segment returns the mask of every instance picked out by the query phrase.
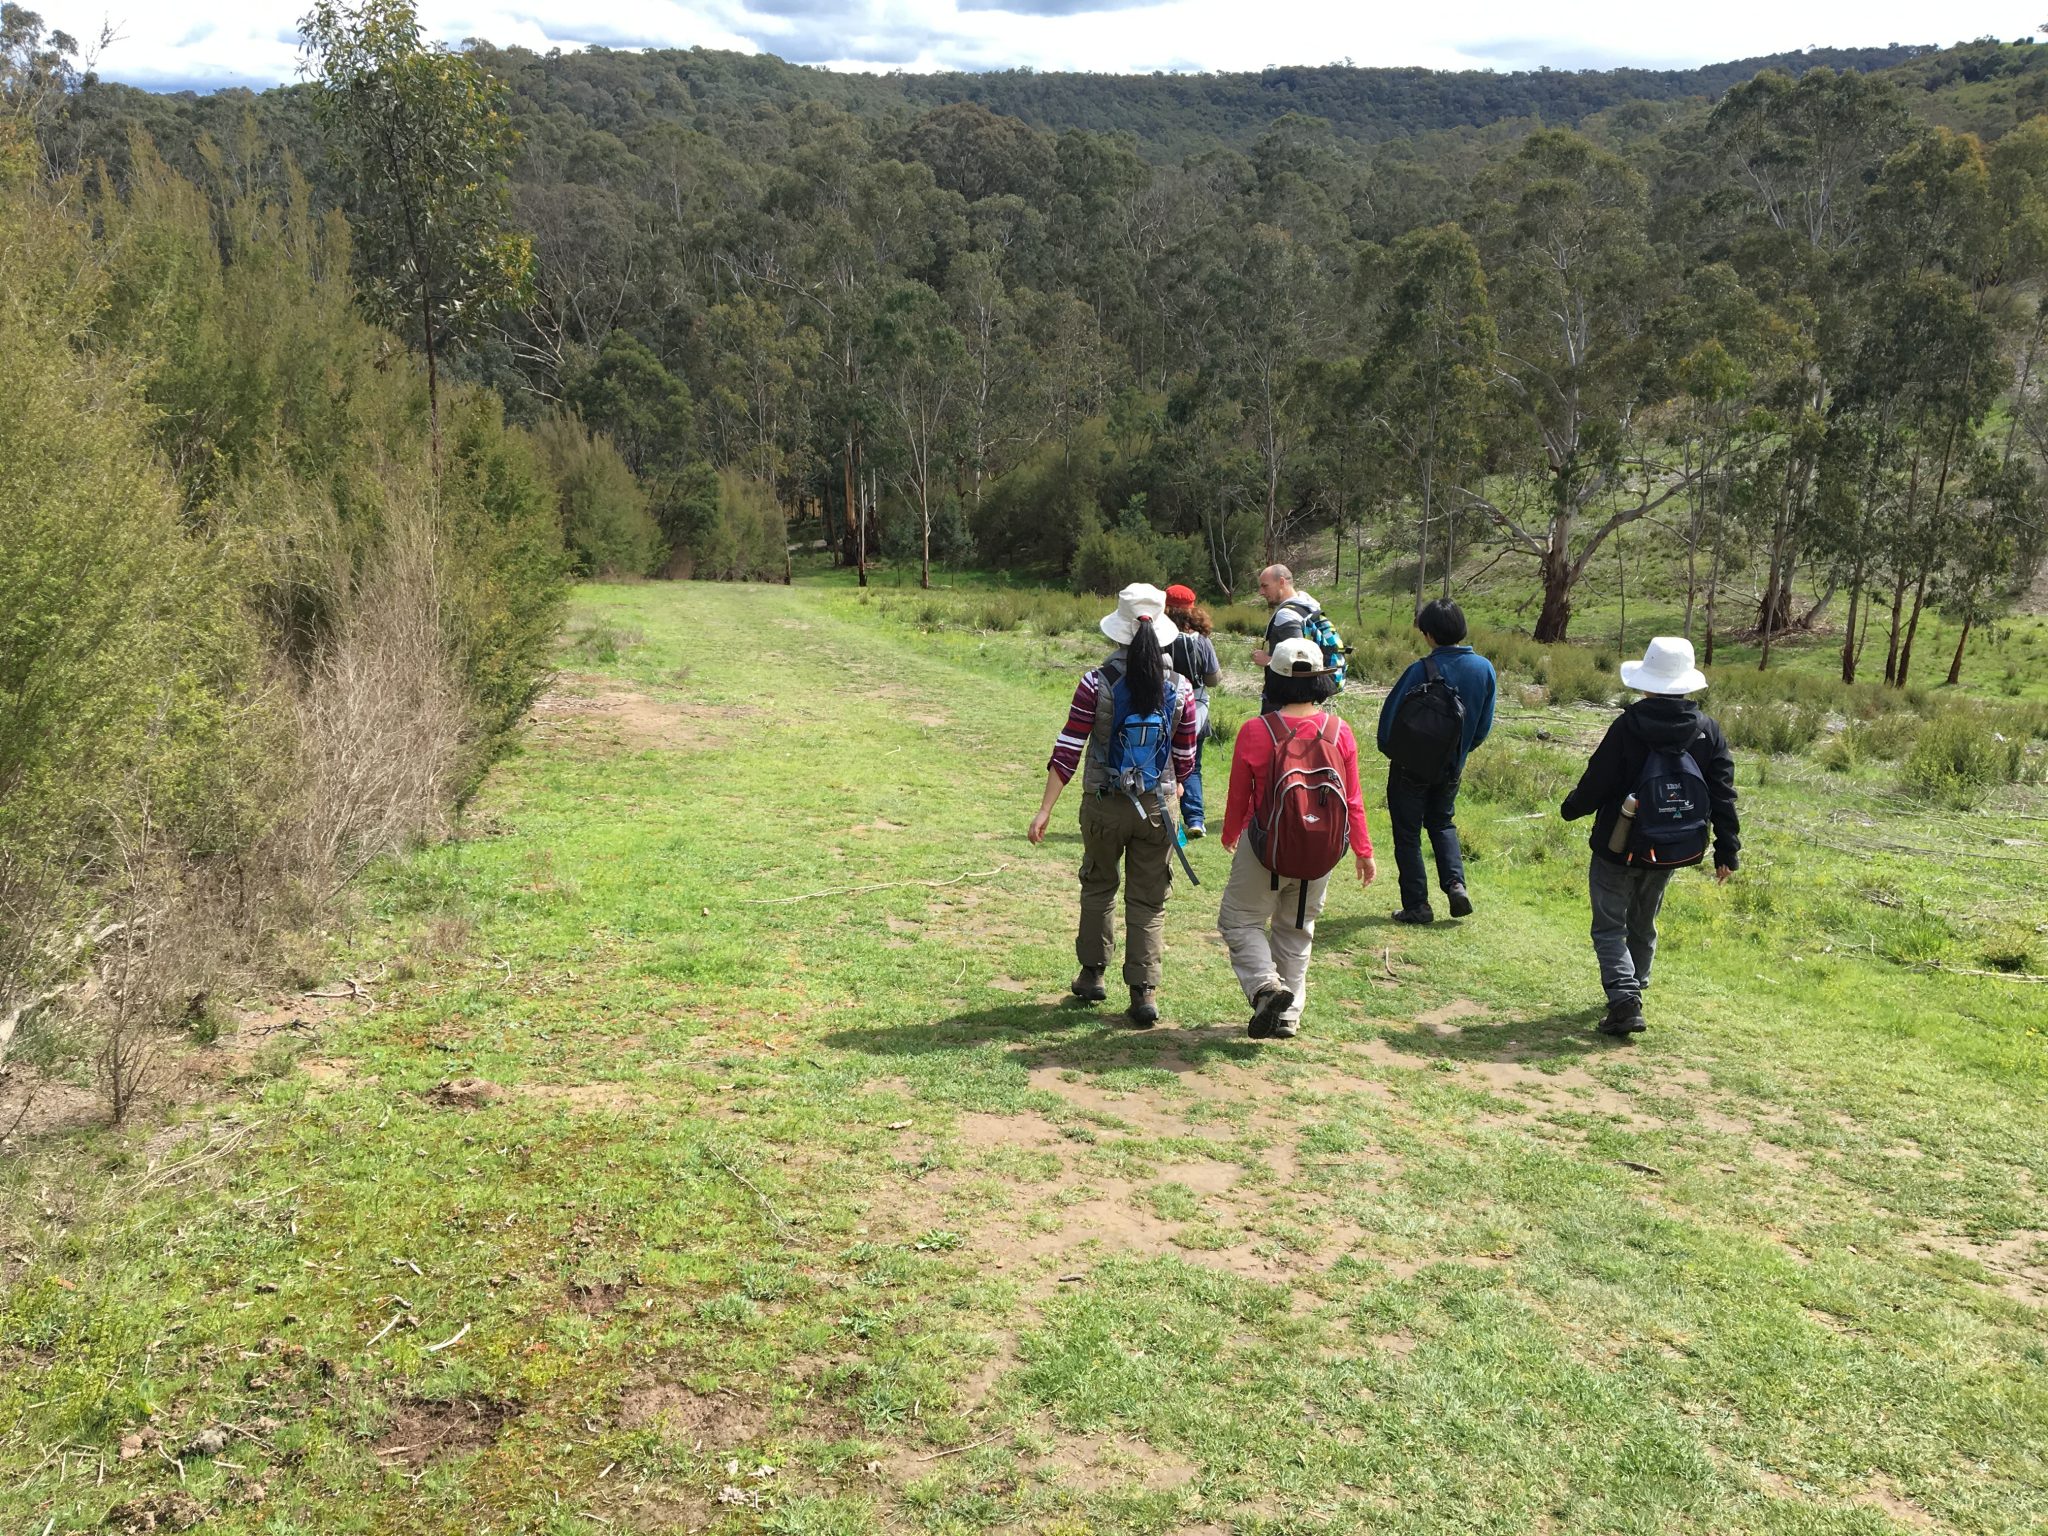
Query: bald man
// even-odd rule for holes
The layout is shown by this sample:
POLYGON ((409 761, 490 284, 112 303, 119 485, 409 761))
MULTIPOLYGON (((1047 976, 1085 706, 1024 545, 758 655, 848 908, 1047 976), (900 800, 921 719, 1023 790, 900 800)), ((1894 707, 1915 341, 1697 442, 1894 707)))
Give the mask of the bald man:
POLYGON ((1270 673, 1265 670, 1272 653, 1283 640, 1302 636, 1308 619, 1321 609, 1315 597, 1297 591, 1291 570, 1284 565, 1274 564, 1262 570, 1258 579, 1260 595, 1273 608, 1262 645, 1254 650, 1252 658, 1266 681, 1262 692, 1261 714, 1273 712, 1279 706, 1270 696, 1270 673))

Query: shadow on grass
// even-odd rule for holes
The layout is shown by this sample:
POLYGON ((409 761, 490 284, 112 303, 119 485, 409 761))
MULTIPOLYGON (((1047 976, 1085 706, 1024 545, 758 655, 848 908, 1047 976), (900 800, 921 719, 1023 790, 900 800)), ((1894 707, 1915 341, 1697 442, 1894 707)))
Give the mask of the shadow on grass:
POLYGON ((1122 1014, 1110 1011, 1111 1005, 1090 1005, 1070 996, 1056 1003, 1023 1002, 958 1014, 932 1023, 836 1031, 821 1038, 826 1046, 878 1056, 923 1055, 941 1051, 975 1049, 991 1042, 1064 1035, 1120 1022, 1122 1014))
POLYGON ((1580 1058, 1630 1050, 1629 1042, 1597 1033, 1595 1026, 1604 1014, 1603 1006, 1559 1011, 1535 1018, 1466 1022, 1455 1032, 1440 1033, 1427 1027, 1381 1034, 1386 1044, 1396 1051, 1429 1060, 1519 1063, 1580 1058))
POLYGON ((1317 950, 1327 950, 1359 937, 1387 938, 1395 930, 1412 931, 1411 925, 1397 923, 1389 911, 1384 913, 1359 915, 1319 920, 1316 925, 1315 942, 1317 950))
POLYGON ((822 1044, 877 1057, 916 1057, 981 1048, 992 1043, 1022 1046, 1017 1056, 1029 1067, 1054 1066, 1090 1071, 1151 1067, 1178 1073, 1197 1071, 1205 1059, 1218 1056, 1241 1060, 1257 1054, 1258 1045, 1245 1037, 1243 1022, 1175 1021, 1170 1010, 1159 1026, 1146 1031, 1131 1027, 1113 991, 1111 1001, 1091 1005, 1071 996, 1054 1003, 1024 1002, 958 1014, 926 1024, 844 1030, 825 1035, 822 1044))

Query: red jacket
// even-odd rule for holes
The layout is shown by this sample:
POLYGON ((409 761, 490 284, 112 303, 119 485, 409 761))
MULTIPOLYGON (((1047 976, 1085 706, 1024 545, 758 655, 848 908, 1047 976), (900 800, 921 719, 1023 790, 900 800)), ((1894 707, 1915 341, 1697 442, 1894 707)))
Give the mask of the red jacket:
MULTIPOLYGON (((1227 806, 1221 841, 1234 847, 1264 796, 1274 759, 1274 744, 1260 718, 1251 719, 1238 728, 1234 742, 1227 806)), ((1370 856, 1373 851, 1367 826, 1358 773, 1356 743, 1349 726, 1339 718, 1335 735, 1349 809, 1351 847, 1355 855, 1370 856)), ((1282 728, 1291 729, 1296 736, 1306 736, 1322 728, 1323 713, 1299 717, 1277 716, 1282 728)))

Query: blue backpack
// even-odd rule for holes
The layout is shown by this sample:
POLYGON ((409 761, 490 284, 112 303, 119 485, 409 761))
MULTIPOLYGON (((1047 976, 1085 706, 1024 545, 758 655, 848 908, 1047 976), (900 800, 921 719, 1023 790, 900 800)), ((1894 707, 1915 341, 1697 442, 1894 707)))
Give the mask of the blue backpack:
POLYGON ((1280 605, 1292 608, 1302 616, 1302 635, 1318 645, 1322 652, 1324 666, 1330 668, 1337 691, 1341 691, 1346 681, 1346 660, 1348 651, 1339 632, 1320 607, 1311 609, 1293 598, 1280 605))
POLYGON ((1157 788, 1171 760, 1175 724, 1183 698, 1169 677, 1159 709, 1142 713, 1134 709, 1122 668, 1113 664, 1104 667, 1104 676, 1111 684, 1112 720, 1108 768, 1115 787, 1134 799, 1157 788))

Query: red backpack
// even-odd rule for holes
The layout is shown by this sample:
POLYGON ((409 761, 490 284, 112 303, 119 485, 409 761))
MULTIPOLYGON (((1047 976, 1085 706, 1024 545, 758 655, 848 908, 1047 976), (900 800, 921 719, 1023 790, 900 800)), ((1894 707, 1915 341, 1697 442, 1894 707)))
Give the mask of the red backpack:
POLYGON ((1296 926, 1305 926, 1306 884, 1329 874, 1339 865, 1349 844, 1349 810, 1336 734, 1339 724, 1335 714, 1326 714, 1319 730, 1307 736, 1296 734, 1283 717, 1271 713, 1260 718, 1275 747, 1269 780, 1249 828, 1256 857, 1272 874, 1272 889, 1277 890, 1283 878, 1303 881, 1296 926))

